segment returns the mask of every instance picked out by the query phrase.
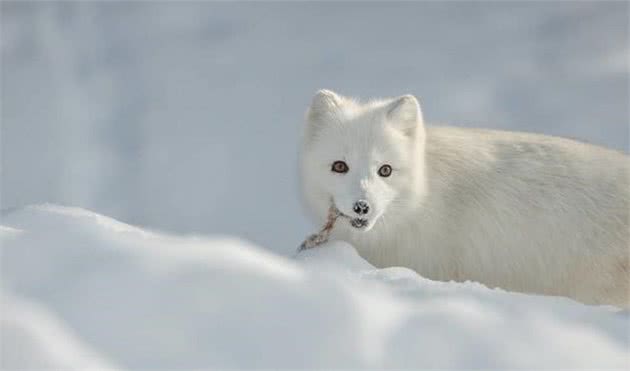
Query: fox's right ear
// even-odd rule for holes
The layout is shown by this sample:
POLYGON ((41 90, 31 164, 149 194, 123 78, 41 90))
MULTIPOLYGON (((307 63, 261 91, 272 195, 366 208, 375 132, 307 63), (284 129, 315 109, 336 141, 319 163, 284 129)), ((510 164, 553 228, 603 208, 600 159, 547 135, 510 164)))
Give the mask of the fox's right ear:
POLYGON ((326 89, 317 91, 313 98, 307 113, 307 119, 310 124, 320 124, 329 122, 331 120, 337 120, 337 118, 343 98, 334 92, 326 89))
POLYGON ((344 98, 336 93, 329 90, 318 90, 314 96, 306 114, 306 138, 310 140, 317 136, 319 130, 332 123, 337 123, 340 121, 339 117, 344 98))

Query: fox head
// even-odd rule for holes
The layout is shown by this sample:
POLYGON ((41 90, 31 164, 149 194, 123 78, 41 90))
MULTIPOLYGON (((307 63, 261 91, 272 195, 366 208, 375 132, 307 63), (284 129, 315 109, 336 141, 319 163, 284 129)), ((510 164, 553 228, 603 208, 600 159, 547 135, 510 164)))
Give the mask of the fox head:
POLYGON ((301 157, 302 190, 305 200, 320 223, 324 221, 331 203, 339 210, 341 216, 335 228, 343 228, 351 233, 364 233, 376 228, 396 223, 411 208, 416 207, 415 198, 422 194, 425 188, 424 161, 425 132, 421 110, 418 102, 414 96, 406 95, 391 99, 378 100, 362 103, 327 90, 321 90, 316 93, 307 112, 301 157))

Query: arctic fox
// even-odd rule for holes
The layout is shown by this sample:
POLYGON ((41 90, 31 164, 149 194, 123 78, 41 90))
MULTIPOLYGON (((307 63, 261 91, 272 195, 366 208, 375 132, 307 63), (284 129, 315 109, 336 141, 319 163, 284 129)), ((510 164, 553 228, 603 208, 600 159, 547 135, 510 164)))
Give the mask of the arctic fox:
POLYGON ((301 178, 305 201, 319 222, 323 223, 331 206, 336 207, 341 215, 333 229, 332 238, 344 240, 354 245, 362 256, 377 267, 400 266, 411 268, 423 276, 434 280, 477 281, 489 286, 522 292, 566 296, 589 304, 610 304, 628 308, 630 284, 630 158, 623 153, 567 139, 533 134, 447 127, 425 127, 418 101, 411 95, 363 103, 322 89, 315 95, 307 113, 301 160, 301 178))

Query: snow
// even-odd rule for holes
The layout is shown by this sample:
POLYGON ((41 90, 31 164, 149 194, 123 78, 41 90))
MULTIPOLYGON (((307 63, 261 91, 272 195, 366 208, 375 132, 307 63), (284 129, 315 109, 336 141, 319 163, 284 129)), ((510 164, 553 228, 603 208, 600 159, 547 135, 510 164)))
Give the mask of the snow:
POLYGON ((337 241, 287 258, 242 240, 226 237, 179 236, 141 229, 86 210, 48 204, 11 210, 2 215, 2 297, 1 368, 6 369, 39 367, 84 369, 315 368, 601 368, 630 366, 629 312, 607 307, 586 306, 564 298, 510 293, 473 283, 433 282, 401 267, 376 269, 359 257, 352 246, 337 241))
POLYGON ((48 311, 34 303, 19 299, 3 292, 0 301, 3 315, 0 319, 0 366, 5 370, 29 369, 33 370, 38 369, 115 370, 113 366, 102 359, 94 350, 90 349, 84 344, 58 319, 48 311))

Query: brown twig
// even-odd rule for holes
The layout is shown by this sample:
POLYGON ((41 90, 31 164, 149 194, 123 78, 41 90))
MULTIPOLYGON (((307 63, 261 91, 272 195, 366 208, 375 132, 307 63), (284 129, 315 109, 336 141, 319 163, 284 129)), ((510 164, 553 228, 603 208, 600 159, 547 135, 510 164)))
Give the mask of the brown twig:
POLYGON ((326 222, 322 228, 318 233, 310 235, 299 247, 298 251, 300 251, 316 247, 327 241, 330 235, 336 221, 340 214, 337 208, 332 204, 329 209, 327 218, 326 222))

